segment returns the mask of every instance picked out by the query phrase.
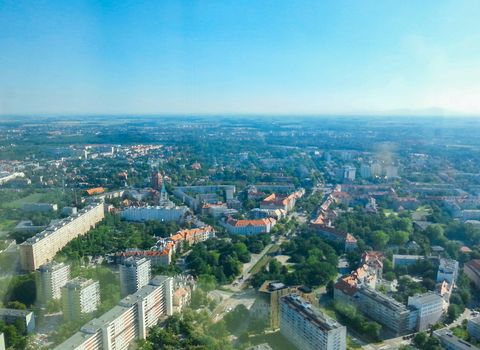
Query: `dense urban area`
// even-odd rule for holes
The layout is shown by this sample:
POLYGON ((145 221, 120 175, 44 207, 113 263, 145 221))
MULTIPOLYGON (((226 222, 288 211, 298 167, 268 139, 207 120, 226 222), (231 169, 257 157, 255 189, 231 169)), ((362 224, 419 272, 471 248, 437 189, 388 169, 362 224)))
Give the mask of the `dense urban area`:
POLYGON ((90 117, 0 118, 0 350, 45 349, 65 350, 158 349, 345 350, 441 349, 474 350, 480 346, 480 120, 465 118, 433 118, 193 117, 90 117))

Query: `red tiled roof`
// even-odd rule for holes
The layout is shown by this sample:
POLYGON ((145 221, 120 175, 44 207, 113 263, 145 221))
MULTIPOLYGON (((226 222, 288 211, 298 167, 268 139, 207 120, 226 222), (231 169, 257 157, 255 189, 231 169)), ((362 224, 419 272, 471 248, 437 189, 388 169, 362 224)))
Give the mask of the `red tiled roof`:
POLYGON ((469 247, 465 246, 463 246, 459 248, 459 251, 463 253, 471 253, 472 251, 469 247))
POLYGON ((238 227, 253 226, 266 226, 275 222, 274 218, 269 218, 253 220, 239 220, 231 219, 231 218, 226 222, 232 226, 238 227))
POLYGON ((335 284, 335 288, 350 296, 353 296, 356 292, 357 291, 355 278, 352 276, 348 276, 337 280, 339 281, 335 284))

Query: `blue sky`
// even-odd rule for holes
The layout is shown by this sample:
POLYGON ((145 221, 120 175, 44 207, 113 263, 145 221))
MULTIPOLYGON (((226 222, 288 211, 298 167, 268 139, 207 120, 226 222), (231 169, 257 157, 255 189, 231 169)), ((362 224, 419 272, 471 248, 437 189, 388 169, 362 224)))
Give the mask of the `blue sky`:
POLYGON ((480 114, 480 0, 412 0, 304 1, 298 0, 214 1, 44 1, 0 0, 0 114, 177 113, 372 114, 450 113, 480 114))

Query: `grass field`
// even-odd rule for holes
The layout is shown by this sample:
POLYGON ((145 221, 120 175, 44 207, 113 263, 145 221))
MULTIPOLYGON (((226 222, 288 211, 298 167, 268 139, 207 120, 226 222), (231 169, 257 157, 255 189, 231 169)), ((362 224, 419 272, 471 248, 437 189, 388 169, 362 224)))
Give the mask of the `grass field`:
POLYGON ((39 202, 42 197, 45 194, 39 193, 34 193, 24 197, 16 200, 9 203, 4 203, 3 206, 7 208, 19 208, 25 203, 30 203, 39 202))
POLYGON ((0 239, 2 239, 6 237, 7 233, 11 231, 15 226, 16 225, 16 221, 14 220, 0 219, 0 239))

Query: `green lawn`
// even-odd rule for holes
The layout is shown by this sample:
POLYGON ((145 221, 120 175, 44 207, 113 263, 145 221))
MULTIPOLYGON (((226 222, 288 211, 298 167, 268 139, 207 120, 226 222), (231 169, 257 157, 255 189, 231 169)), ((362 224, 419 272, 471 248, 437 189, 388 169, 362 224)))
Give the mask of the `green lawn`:
POLYGON ((32 203, 39 202, 42 197, 45 194, 41 193, 34 193, 27 196, 8 203, 3 204, 4 207, 9 208, 21 208, 22 205, 26 203, 32 203))
POLYGON ((0 220, 0 239, 6 237, 7 233, 11 231, 15 226, 16 225, 16 221, 15 220, 1 219, 0 220))
POLYGON ((468 333, 465 327, 459 326, 458 326, 451 329, 453 334, 458 337, 462 339, 467 340, 468 338, 468 333))

